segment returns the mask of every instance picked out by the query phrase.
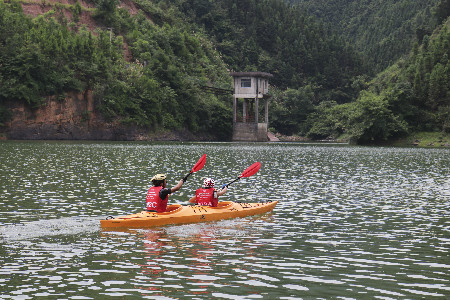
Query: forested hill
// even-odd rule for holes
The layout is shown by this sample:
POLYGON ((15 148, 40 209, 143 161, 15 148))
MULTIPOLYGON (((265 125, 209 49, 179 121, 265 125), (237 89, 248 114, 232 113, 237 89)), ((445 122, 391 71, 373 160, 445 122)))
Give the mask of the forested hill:
MULTIPOLYGON (((163 3, 154 3, 150 1, 123 1, 109 0, 64 2, 57 0, 52 0, 39 3, 0 0, 0 123, 14 122, 8 128, 32 122, 28 119, 16 120, 17 115, 10 108, 19 103, 25 103, 29 107, 36 109, 47 103, 50 98, 63 102, 74 93, 83 95, 85 103, 90 101, 93 94, 94 110, 75 111, 64 124, 58 123, 58 117, 52 125, 58 133, 67 132, 62 138, 71 138, 74 132, 72 123, 76 122, 76 127, 86 127, 86 133, 97 132, 102 128, 87 128, 95 122, 100 127, 108 122, 107 128, 132 125, 154 132, 182 130, 209 135, 218 139, 228 139, 231 131, 231 111, 229 98, 202 93, 201 86, 213 83, 220 87, 230 88, 230 78, 228 70, 210 40, 193 26, 183 21, 178 14, 163 3), (38 16, 33 18, 23 13, 25 8, 28 13, 38 16)), ((44 126, 37 124, 35 131, 40 131, 44 126)), ((79 136, 76 138, 92 138, 89 136, 79 136)), ((54 138, 51 131, 48 138, 54 138)))
POLYGON ((34 109, 46 104, 51 99, 63 102, 75 93, 94 105, 69 122, 91 126, 93 118, 110 126, 137 126, 148 132, 186 130, 200 136, 223 140, 231 138, 232 115, 230 95, 217 95, 204 92, 204 86, 231 89, 230 71, 265 71, 273 74, 269 113, 270 127, 281 133, 305 135, 314 138, 327 138, 342 135, 363 142, 381 140, 418 130, 446 130, 446 110, 449 104, 448 37, 442 23, 447 17, 449 0, 399 1, 349 1, 344 4, 339 1, 317 1, 330 18, 312 10, 314 1, 305 0, 295 6, 284 0, 133 0, 47 0, 40 3, 13 0, 9 1, 0 0, 0 129, 13 125, 17 114, 10 109, 12 104, 23 103, 34 109), (403 59, 370 81, 375 69, 395 61, 404 54, 403 59), (337 22, 337 11, 348 13, 341 23, 337 22), (407 33, 407 42, 393 37, 407 33), (441 46, 434 47, 437 36, 441 46), (30 6, 35 8, 30 17, 30 6), (368 15, 370 22, 363 22, 368 15))
POLYGON ((198 24, 214 41, 225 62, 231 69, 244 71, 259 70, 271 73, 275 76, 270 83, 279 88, 298 88, 308 85, 320 86, 322 90, 332 94, 326 97, 340 98, 342 102, 350 101, 353 95, 348 86, 355 77, 366 72, 364 62, 348 44, 340 37, 328 29, 298 6, 292 6, 278 0, 257 1, 253 0, 219 0, 215 1, 195 0, 170 0, 192 22, 198 24))
POLYGON ((404 0, 291 0, 292 3, 297 3, 310 14, 316 16, 326 24, 338 32, 358 50, 363 54, 375 71, 380 71, 394 63, 401 57, 409 53, 415 41, 421 41, 425 35, 430 35, 434 28, 443 21, 442 16, 450 7, 441 6, 441 11, 433 9, 440 0, 422 0, 418 1, 404 0))
MULTIPOLYGON (((404 135, 413 132, 439 132, 444 136, 450 132, 450 19, 447 17, 447 21, 437 27, 431 36, 425 36, 421 45, 416 44, 409 55, 376 76, 369 84, 367 89, 361 92, 357 100, 353 102, 339 105, 335 103, 322 103, 310 117, 310 124, 313 124, 309 131, 310 136, 320 137, 345 135, 361 143, 377 142, 404 135)), ((442 136, 439 140, 443 140, 442 136)))
MULTIPOLYGON (((352 87, 352 82, 365 72, 363 61, 340 37, 331 33, 303 11, 280 0, 160 1, 136 0, 137 13, 126 8, 126 2, 111 0, 78 1, 64 4, 56 0, 43 2, 37 6, 46 8, 45 12, 32 20, 22 12, 22 7, 31 3, 12 0, 7 3, 0 0, 0 51, 1 79, 0 105, 8 101, 25 102, 34 107, 40 106, 48 95, 64 99, 69 91, 83 93, 90 89, 94 94, 96 106, 107 121, 118 120, 122 123, 130 123, 156 130, 187 129, 192 132, 212 133, 216 138, 225 139, 230 137, 231 123, 231 101, 229 97, 203 93, 201 87, 207 85, 230 89, 232 81, 227 71, 264 71, 274 74, 273 87, 299 89, 299 97, 311 104, 334 99, 340 103, 350 102, 356 96, 358 90, 352 87), (125 47, 127 55, 122 52, 125 47)), ((289 133, 297 132, 299 119, 291 119, 293 124, 279 130, 289 133)), ((0 112, 0 118, 7 120, 9 112, 4 107, 0 112)), ((285 117, 280 114, 274 117, 274 127, 285 117)), ((311 106, 299 116, 304 120, 311 106)), ((291 109, 282 105, 278 111, 291 109)), ((86 112, 84 119, 90 116, 86 112)))

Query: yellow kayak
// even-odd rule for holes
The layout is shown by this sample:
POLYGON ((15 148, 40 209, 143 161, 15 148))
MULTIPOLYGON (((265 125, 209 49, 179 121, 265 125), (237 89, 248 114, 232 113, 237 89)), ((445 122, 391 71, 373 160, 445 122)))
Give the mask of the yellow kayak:
POLYGON ((102 228, 140 228, 158 226, 172 224, 182 224, 202 222, 213 221, 241 217, 256 215, 272 211, 278 202, 276 201, 261 203, 241 203, 228 201, 218 202, 218 207, 200 206, 186 206, 178 204, 167 205, 167 211, 163 213, 159 213, 143 211, 135 214, 102 220, 100 222, 102 228))

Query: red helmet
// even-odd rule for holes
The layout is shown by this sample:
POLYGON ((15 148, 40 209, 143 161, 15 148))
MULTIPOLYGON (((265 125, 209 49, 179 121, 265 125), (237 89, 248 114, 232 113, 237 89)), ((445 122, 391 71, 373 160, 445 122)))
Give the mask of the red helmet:
POLYGON ((214 179, 210 178, 205 178, 203 184, 203 186, 207 188, 211 188, 214 187, 215 182, 214 179))

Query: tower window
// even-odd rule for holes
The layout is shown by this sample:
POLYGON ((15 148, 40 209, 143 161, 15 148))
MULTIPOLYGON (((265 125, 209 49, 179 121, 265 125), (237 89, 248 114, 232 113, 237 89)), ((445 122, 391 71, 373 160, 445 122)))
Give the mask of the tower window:
POLYGON ((243 79, 245 78, 241 79, 241 87, 246 88, 251 87, 251 79, 243 79))

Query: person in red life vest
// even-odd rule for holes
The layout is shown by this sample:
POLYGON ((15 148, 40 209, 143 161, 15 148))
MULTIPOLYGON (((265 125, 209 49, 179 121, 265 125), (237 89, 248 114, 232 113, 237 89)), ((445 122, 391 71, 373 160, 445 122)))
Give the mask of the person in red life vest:
POLYGON ((149 188, 146 199, 147 211, 152 212, 159 212, 157 213, 165 212, 167 208, 168 198, 169 194, 179 190, 187 179, 186 177, 180 180, 176 186, 171 188, 166 188, 166 174, 157 174, 151 179, 153 186, 149 188))
POLYGON ((206 206, 217 207, 218 201, 218 197, 226 193, 227 189, 227 185, 224 185, 220 191, 217 191, 214 187, 215 181, 211 178, 205 178, 204 180, 203 187, 196 190, 195 196, 194 196, 188 201, 191 203, 195 203, 199 205, 206 206))

